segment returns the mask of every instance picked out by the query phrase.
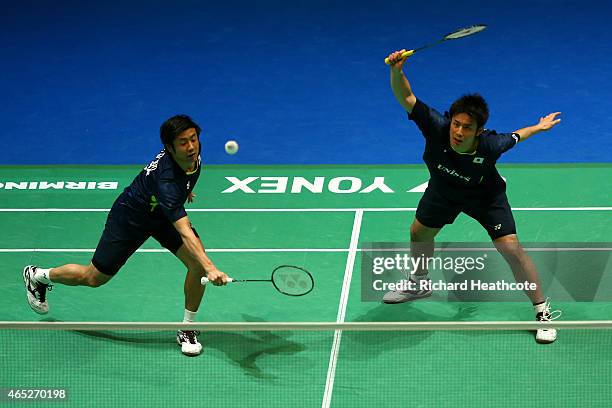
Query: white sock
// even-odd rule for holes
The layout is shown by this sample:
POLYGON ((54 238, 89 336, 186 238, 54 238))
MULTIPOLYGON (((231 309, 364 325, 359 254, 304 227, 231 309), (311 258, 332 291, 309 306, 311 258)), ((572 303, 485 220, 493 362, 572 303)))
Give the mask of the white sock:
POLYGON ((50 284, 51 282, 50 278, 49 277, 50 269, 36 268, 36 271, 34 275, 34 280, 35 280, 40 283, 45 284, 50 284))
POLYGON ((545 311, 546 307, 546 301, 543 301, 543 302, 536 304, 533 305, 536 316, 540 313, 542 313, 545 311))
POLYGON ((184 317, 183 322, 185 322, 192 323, 194 320, 197 314, 197 311, 195 312, 190 311, 186 309, 184 311, 184 317))

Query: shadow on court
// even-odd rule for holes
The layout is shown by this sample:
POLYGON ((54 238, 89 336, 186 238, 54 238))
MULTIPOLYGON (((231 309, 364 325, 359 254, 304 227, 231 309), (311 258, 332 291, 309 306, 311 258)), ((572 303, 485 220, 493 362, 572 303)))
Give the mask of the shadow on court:
MULTIPOLYGON (((394 305, 380 304, 353 319, 356 322, 451 322, 474 321, 480 309, 480 305, 472 303, 466 304, 459 302, 450 304, 445 302, 443 311, 436 307, 441 303, 435 302, 422 301, 418 303, 410 302, 394 305)), ((356 356, 360 356, 364 359, 369 359, 386 352, 390 349, 397 348, 406 349, 415 348, 431 339, 438 332, 425 330, 411 331, 402 331, 345 332, 344 337, 346 341, 352 343, 357 347, 362 347, 368 352, 352 354, 356 356)), ((473 338, 469 342, 478 342, 478 339, 484 339, 500 333, 496 331, 486 330, 447 331, 444 335, 473 338)), ((533 337, 534 333, 530 331, 503 331, 509 333, 524 335, 526 340, 530 344, 529 338, 533 337)), ((483 308, 488 306, 495 310, 495 305, 484 303, 483 308)))
MULTIPOLYGON (((242 368, 247 375, 262 379, 276 380, 278 376, 266 372, 259 363, 268 357, 279 355, 293 355, 306 350, 307 346, 300 342, 289 339, 296 332, 286 331, 255 331, 233 332, 205 332, 200 336, 201 340, 206 347, 215 349, 223 353, 242 368)), ((262 319, 242 314, 244 321, 249 322, 266 322, 262 319)))
MULTIPOLYGON (((280 377, 266 372, 261 363, 267 358, 279 355, 292 355, 306 350, 307 346, 301 341, 296 341, 289 339, 296 333, 291 331, 229 331, 225 332, 209 331, 203 331, 198 337, 204 348, 203 355, 199 358, 206 358, 206 349, 213 349, 222 353, 242 369, 248 375, 259 379, 274 380, 280 377)), ((169 350, 179 353, 174 331, 108 331, 86 330, 70 330, 66 333, 72 333, 89 339, 95 342, 108 342, 148 350, 169 350)), ((252 316, 242 315, 245 322, 266 322, 263 320, 252 316)), ((52 318, 42 319, 48 322, 58 322, 59 320, 52 318)), ((94 349, 93 343, 90 347, 94 349)))

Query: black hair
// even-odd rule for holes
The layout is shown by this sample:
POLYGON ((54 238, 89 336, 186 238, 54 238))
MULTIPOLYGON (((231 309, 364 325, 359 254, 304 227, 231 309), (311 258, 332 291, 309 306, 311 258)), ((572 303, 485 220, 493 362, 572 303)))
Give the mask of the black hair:
POLYGON ((162 144, 166 147, 172 147, 175 139, 183 132, 190 128, 194 128, 199 138, 202 129, 187 115, 181 113, 180 115, 176 115, 166 120, 160 127, 160 137, 162 144))
POLYGON ((484 98, 480 94, 474 93, 463 95, 454 101, 450 108, 449 114, 451 118, 460 113, 466 113, 476 121, 478 129, 484 127, 489 117, 489 113, 488 106, 484 98))

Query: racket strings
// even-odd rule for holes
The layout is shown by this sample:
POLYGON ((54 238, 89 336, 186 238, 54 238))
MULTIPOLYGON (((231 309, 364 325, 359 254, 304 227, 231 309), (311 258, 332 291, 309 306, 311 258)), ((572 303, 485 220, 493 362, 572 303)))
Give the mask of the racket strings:
POLYGON ((314 288, 314 281, 309 272, 299 267, 293 266, 282 266, 277 268, 276 268, 272 275, 272 281, 277 290, 287 295, 300 296, 308 293, 314 288))
POLYGON ((443 38, 448 40, 452 39, 456 39, 472 35, 473 34, 477 33, 485 29, 487 25, 475 25, 470 27, 469 27, 458 30, 452 33, 447 34, 447 35, 443 38))

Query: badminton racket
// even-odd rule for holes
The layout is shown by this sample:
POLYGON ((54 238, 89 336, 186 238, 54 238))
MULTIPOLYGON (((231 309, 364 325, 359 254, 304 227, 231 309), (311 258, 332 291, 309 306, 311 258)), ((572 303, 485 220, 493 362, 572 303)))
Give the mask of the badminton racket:
MULTIPOLYGON (((270 282, 277 291, 285 295, 292 296, 302 296, 311 292, 314 287, 314 280, 311 274, 305 269, 301 267, 292 265, 281 265, 274 269, 269 279, 239 279, 229 278, 228 283, 259 282, 270 282)), ((204 276, 201 280, 202 285, 205 285, 210 281, 204 276)))
MULTIPOLYGON (((420 47, 418 48, 406 51, 401 54, 401 58, 404 59, 412 55, 417 52, 436 45, 446 41, 462 38, 475 34, 484 30, 487 26, 483 24, 479 24, 459 29, 446 35, 441 39, 420 47)), ((385 64, 390 65, 389 59, 387 57, 385 60, 385 64)))

